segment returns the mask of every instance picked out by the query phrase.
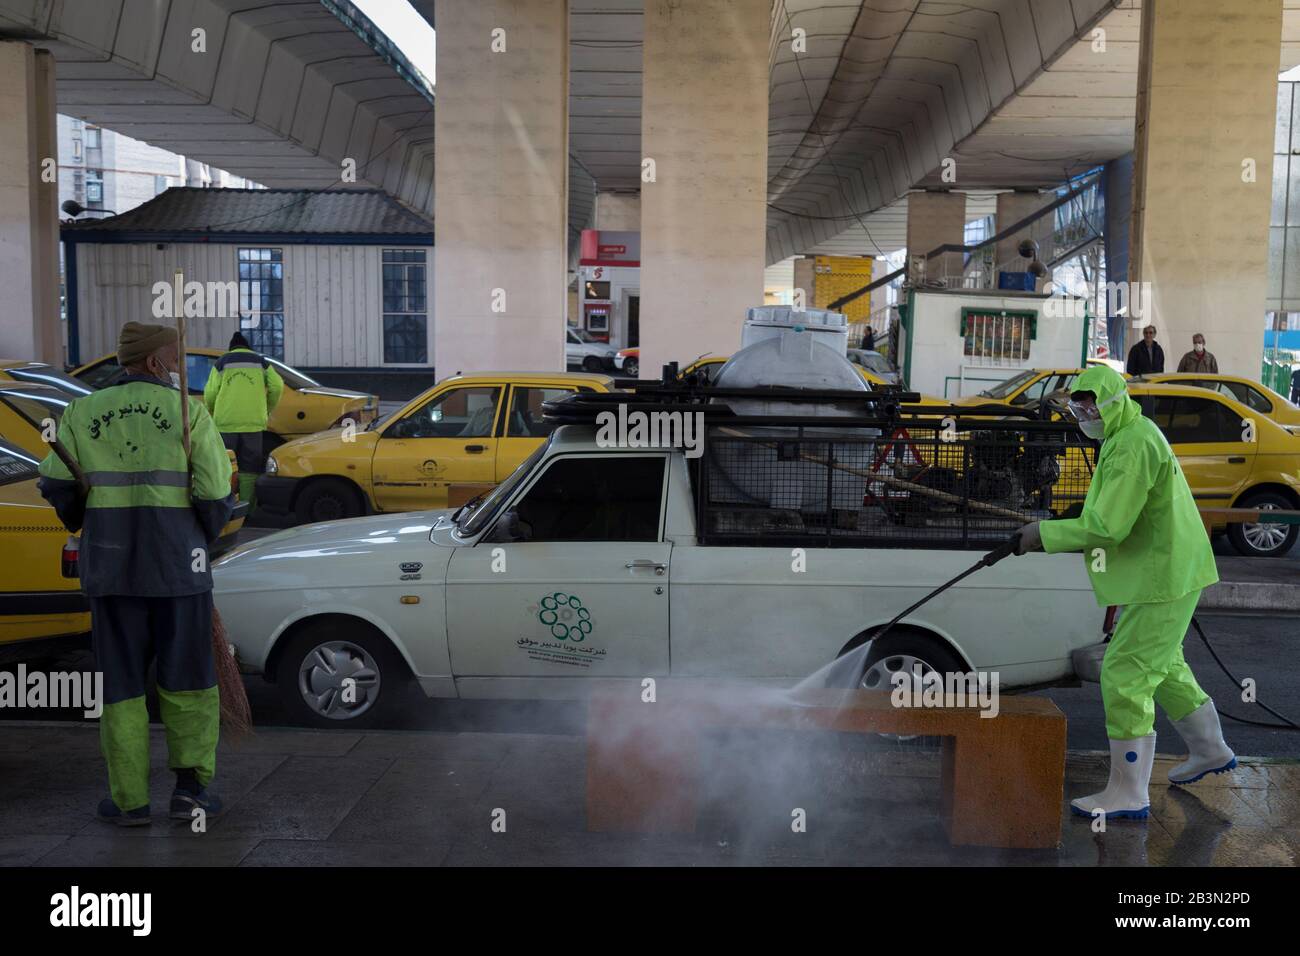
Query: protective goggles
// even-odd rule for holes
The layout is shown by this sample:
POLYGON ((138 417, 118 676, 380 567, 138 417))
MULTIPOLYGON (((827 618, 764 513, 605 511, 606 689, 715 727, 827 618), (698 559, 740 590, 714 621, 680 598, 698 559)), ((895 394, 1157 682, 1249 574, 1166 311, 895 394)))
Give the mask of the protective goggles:
POLYGON ((1066 406, 1077 422, 1091 421, 1101 419, 1100 409, 1116 401, 1124 396, 1117 394, 1099 403, 1081 403, 1070 399, 1066 406))

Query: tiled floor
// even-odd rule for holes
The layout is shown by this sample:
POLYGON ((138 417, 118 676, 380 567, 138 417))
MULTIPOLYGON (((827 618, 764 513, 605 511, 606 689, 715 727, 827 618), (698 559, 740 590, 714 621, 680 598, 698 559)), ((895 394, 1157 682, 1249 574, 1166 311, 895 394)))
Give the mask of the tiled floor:
MULTIPOLYGON (((1178 866, 1295 865, 1300 858, 1300 764, 1243 759, 1240 769, 1182 789, 1159 785, 1172 760, 1157 759, 1148 822, 1115 821, 1101 834, 1063 805, 1062 844, 1053 851, 1009 851, 949 847, 938 816, 938 754, 854 737, 754 734, 717 739, 709 758, 709 784, 697 831, 688 837, 594 834, 585 831, 585 758, 582 738, 550 735, 263 730, 242 744, 221 746, 217 787, 229 810, 202 834, 160 818, 147 828, 117 829, 94 820, 90 813, 105 791, 95 726, 7 723, 0 738, 0 865, 624 865, 911 865, 1178 866), (797 810, 807 822, 803 833, 791 826, 797 810)), ((1067 764, 1066 799, 1102 788, 1107 771, 1103 754, 1071 754, 1067 764)), ((165 807, 171 787, 161 729, 153 737, 155 813, 165 807)))

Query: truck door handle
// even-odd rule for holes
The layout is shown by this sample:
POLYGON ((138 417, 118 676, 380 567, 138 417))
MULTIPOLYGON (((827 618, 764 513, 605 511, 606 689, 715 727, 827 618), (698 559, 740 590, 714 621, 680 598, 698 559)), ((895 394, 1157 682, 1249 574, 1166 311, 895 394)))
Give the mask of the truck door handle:
POLYGON ((486 450, 486 446, 477 444, 465 445, 465 451, 471 453, 477 454, 486 450))
POLYGON ((1245 457, 1237 456, 1233 456, 1228 458, 1228 463, 1237 464, 1246 463, 1247 459, 1245 457))
POLYGON ((662 576, 666 570, 666 565, 662 563, 647 559, 637 559, 626 563, 625 568, 632 570, 653 568, 656 575, 662 576))

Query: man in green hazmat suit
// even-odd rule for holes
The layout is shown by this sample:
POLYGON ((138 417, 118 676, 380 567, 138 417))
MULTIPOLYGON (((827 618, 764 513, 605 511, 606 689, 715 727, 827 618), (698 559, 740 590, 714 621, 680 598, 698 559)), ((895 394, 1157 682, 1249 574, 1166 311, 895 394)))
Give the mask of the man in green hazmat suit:
POLYGON ((236 331, 232 337, 228 351, 217 360, 204 386, 204 401, 222 437, 225 447, 235 452, 239 475, 239 497, 249 503, 249 514, 255 508, 254 489, 257 478, 264 472, 266 456, 263 446, 263 436, 269 416, 283 395, 283 380, 269 360, 252 350, 242 333, 236 331))
POLYGON ((84 476, 85 487, 54 451, 41 462, 39 488, 69 530, 82 532, 78 573, 90 604, 94 661, 104 680, 104 705, 100 723, 101 745, 108 767, 110 797, 99 803, 99 818, 126 827, 150 823, 150 739, 145 693, 148 667, 155 660, 159 708, 176 783, 168 816, 189 821, 197 808, 212 816, 221 811, 220 801, 206 789, 214 773, 219 729, 219 703, 212 639, 213 598, 207 550, 227 522, 234 505, 229 457, 201 400, 189 398, 191 450, 188 462, 182 441, 181 396, 175 384, 179 359, 176 328, 128 322, 119 335, 118 361, 128 373, 119 383, 70 402, 57 428, 59 444, 84 476))
POLYGON ((1148 787, 1155 752, 1154 703, 1159 703, 1188 746, 1189 758, 1169 772, 1170 782, 1182 785, 1236 766, 1235 755, 1224 741, 1214 703, 1197 683, 1184 658, 1182 644, 1202 589, 1218 580, 1214 556, 1187 481, 1165 437, 1128 394, 1124 379, 1110 367, 1095 366, 1082 373, 1075 382, 1069 406, 1085 435, 1103 443, 1080 517, 1030 523, 1020 533, 1017 551, 1082 552, 1099 606, 1122 605, 1123 610, 1102 662, 1101 685, 1111 757, 1108 785, 1102 792, 1072 800, 1073 812, 1088 816, 1145 818, 1149 811, 1148 787))

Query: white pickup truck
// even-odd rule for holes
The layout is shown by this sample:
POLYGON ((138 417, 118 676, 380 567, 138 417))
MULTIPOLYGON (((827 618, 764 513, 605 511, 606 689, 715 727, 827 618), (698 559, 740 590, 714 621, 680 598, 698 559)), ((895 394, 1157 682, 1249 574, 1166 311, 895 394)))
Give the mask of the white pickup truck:
MULTIPOLYGON (((243 667, 278 683, 292 717, 319 726, 364 726, 394 704, 393 688, 413 678, 430 697, 564 698, 582 696, 590 678, 732 678, 791 685, 868 639, 870 632, 978 559, 979 548, 838 546, 714 543, 697 529, 699 464, 678 449, 603 447, 591 425, 566 424, 488 496, 462 509, 376 516, 298 527, 238 548, 214 565, 215 598, 243 667)), ((946 671, 997 671, 1002 689, 1073 680, 1071 651, 1099 641, 1103 613, 1094 600, 1080 554, 1038 555, 1009 559, 973 575, 913 613, 869 651, 862 679, 865 686, 887 688, 890 673, 914 665, 946 671)))

